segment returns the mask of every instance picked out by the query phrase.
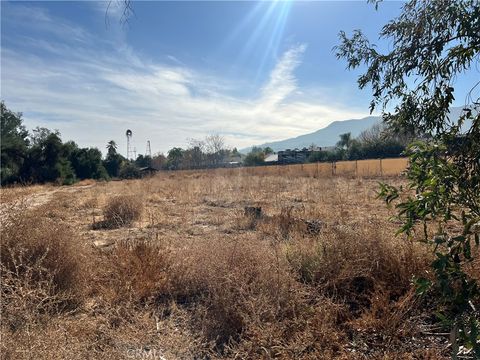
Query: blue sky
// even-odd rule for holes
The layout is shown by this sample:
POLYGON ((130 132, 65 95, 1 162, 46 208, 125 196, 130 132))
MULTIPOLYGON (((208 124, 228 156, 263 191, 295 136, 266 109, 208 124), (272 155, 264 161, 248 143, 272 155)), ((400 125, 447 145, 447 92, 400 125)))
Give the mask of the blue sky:
POLYGON ((27 128, 41 126, 59 130, 65 140, 72 139, 82 146, 94 146, 104 150, 106 142, 113 139, 123 148, 125 129, 132 129, 138 153, 144 152, 146 141, 150 139, 153 152, 165 152, 173 146, 186 146, 189 138, 201 138, 209 134, 218 133, 224 136, 229 146, 243 147, 304 134, 326 126, 333 121, 367 116, 370 92, 357 90, 356 79, 360 72, 345 71, 345 63, 336 59, 331 48, 338 43, 338 31, 343 30, 349 33, 358 27, 383 48, 390 45, 378 41, 377 35, 382 25, 399 13, 402 2, 386 2, 381 4, 378 11, 364 1, 324 2, 279 1, 273 2, 220 1, 206 2, 133 2, 135 16, 131 17, 127 26, 120 24, 121 8, 114 1, 105 17, 107 3, 90 1, 78 2, 1 2, 1 96, 11 110, 23 112, 27 128))

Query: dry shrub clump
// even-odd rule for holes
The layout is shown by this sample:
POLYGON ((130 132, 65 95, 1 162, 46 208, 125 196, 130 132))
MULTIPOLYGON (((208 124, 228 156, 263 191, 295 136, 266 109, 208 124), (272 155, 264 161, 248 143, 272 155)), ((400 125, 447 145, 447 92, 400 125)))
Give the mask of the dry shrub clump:
POLYGON ((243 334, 256 327, 263 327, 267 323, 274 323, 294 312, 296 304, 293 294, 294 286, 292 280, 264 244, 259 244, 250 240, 240 239, 235 243, 228 243, 221 247, 217 245, 206 242, 196 249, 198 255, 193 257, 195 261, 197 281, 205 291, 203 298, 204 311, 201 315, 203 330, 208 339, 215 340, 217 344, 222 345, 229 341, 238 341, 243 334))
POLYGON ((41 315, 50 315, 73 310, 78 306, 79 297, 76 295, 82 284, 81 260, 82 252, 75 240, 71 229, 63 223, 54 220, 45 216, 43 211, 35 210, 26 210, 23 206, 10 208, 6 218, 2 220, 2 233, 0 245, 0 253, 2 280, 1 292, 2 296, 2 325, 14 330, 28 322, 37 321, 41 315))
POLYGON ((112 252, 105 254, 97 268, 98 272, 98 281, 95 286, 95 291, 100 292, 104 299, 109 303, 113 305, 129 305, 138 306, 151 305, 160 301, 163 297, 167 296, 170 290, 170 277, 171 259, 168 253, 161 248, 152 244, 145 242, 140 242, 130 245, 124 242, 120 242, 112 252))
POLYGON ((190 289, 190 299, 196 299, 193 314, 193 320, 196 328, 200 330, 206 340, 214 343, 216 351, 226 357, 259 358, 266 356, 294 356, 293 351, 312 329, 312 336, 300 347, 326 350, 336 346, 336 334, 333 330, 333 324, 336 320, 336 306, 325 312, 324 304, 331 304, 327 301, 320 306, 316 301, 309 303, 308 296, 292 275, 288 265, 275 246, 267 242, 245 237, 239 237, 235 239, 225 239, 219 244, 220 239, 204 240, 192 245, 189 249, 176 256, 182 256, 183 282, 178 284, 177 295, 182 287, 190 289))
POLYGON ((189 313, 189 326, 194 333, 201 334, 206 343, 212 344, 214 353, 226 357, 236 356, 254 358, 265 356, 294 356, 297 348, 311 348, 307 352, 317 354, 336 351, 339 336, 335 327, 341 308, 327 299, 311 299, 292 275, 289 265, 269 243, 241 237, 235 240, 227 239, 219 246, 219 239, 201 240, 187 247, 171 250, 152 242, 140 242, 130 246, 121 242, 113 251, 104 255, 98 268, 101 275, 95 283, 96 292, 113 308, 124 308, 151 309, 161 318, 172 316, 172 306, 182 308, 189 313))
POLYGON ((240 238, 233 241, 220 244, 218 239, 198 244, 193 250, 198 255, 192 257, 198 279, 205 291, 196 309, 195 317, 204 336, 215 343, 217 351, 227 358, 306 358, 333 357, 340 352, 340 339, 345 336, 337 325, 343 317, 344 307, 334 303, 325 297, 312 294, 299 283, 277 244, 257 239, 240 238))
POLYGON ((285 245, 285 255, 301 282, 314 287, 317 292, 339 304, 344 304, 343 327, 352 338, 359 336, 368 342, 370 334, 380 334, 390 342, 399 342, 402 336, 411 337, 417 335, 415 325, 409 321, 413 314, 422 312, 420 305, 412 290, 412 280, 414 276, 420 276, 427 269, 431 259, 431 255, 426 248, 401 238, 392 237, 388 231, 380 227, 356 228, 338 226, 329 228, 325 233, 314 239, 303 238, 285 245))
POLYGON ((112 198, 108 201, 103 211, 104 219, 104 226, 110 228, 115 228, 127 226, 131 226, 133 222, 139 220, 142 214, 143 208, 142 200, 138 196, 130 195, 120 195, 112 198))
POLYGON ((387 231, 383 231, 377 227, 351 229, 347 227, 331 227, 326 234, 321 234, 317 239, 300 241, 286 245, 286 255, 291 264, 303 282, 315 284, 334 297, 352 301, 352 306, 357 307, 362 305, 356 302, 377 290, 388 291, 392 299, 396 299, 405 294, 411 287, 412 276, 420 274, 428 266, 431 255, 419 245, 400 238, 392 238, 387 231))

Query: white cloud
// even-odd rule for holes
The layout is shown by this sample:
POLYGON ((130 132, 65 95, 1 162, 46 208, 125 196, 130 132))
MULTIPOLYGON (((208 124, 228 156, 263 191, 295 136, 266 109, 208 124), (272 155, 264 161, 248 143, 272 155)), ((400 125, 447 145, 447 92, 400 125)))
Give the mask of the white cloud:
POLYGON ((153 151, 165 151, 174 146, 185 146, 187 138, 202 137, 211 133, 223 134, 231 146, 243 147, 264 142, 296 136, 324 127, 332 121, 364 116, 365 112, 356 110, 321 98, 309 97, 308 90, 300 89, 293 71, 301 64, 301 58, 307 47, 304 43, 293 47, 283 54, 271 72, 268 82, 259 90, 259 94, 236 96, 229 94, 240 93, 243 82, 233 79, 225 79, 219 74, 212 76, 187 67, 178 60, 171 64, 155 62, 137 53, 123 42, 99 45, 99 40, 81 28, 53 18, 47 13, 41 13, 42 28, 54 29, 55 35, 67 34, 61 42, 43 39, 36 45, 44 52, 42 56, 33 56, 29 51, 33 43, 26 47, 4 47, 1 54, 2 70, 1 76, 2 97, 11 109, 23 112, 28 127, 42 126, 59 129, 65 139, 73 139, 83 146, 96 146, 103 150, 108 140, 113 139, 122 144, 124 131, 128 128, 132 129, 139 153, 144 151, 146 141, 151 139, 153 151), (68 42, 69 25, 82 41, 68 42))
POLYGON ((305 43, 291 48, 285 52, 271 73, 269 82, 264 86, 259 105, 262 107, 266 107, 273 108, 284 100, 296 89, 296 84, 297 82, 294 73, 295 68, 300 65, 301 59, 300 59, 306 49, 305 43))

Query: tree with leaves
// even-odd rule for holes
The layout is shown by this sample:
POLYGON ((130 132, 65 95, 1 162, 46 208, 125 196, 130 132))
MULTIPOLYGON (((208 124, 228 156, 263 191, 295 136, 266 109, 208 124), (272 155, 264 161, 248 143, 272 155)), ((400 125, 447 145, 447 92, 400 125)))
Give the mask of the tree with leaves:
POLYGON ((152 163, 152 159, 149 155, 145 155, 139 154, 135 160, 135 165, 140 168, 151 167, 152 163))
POLYGON ((21 176, 20 172, 26 157, 29 144, 28 136, 28 132, 23 124, 22 115, 21 113, 15 113, 8 109, 3 101, 0 103, 1 119, 0 124, 1 144, 1 163, 0 176, 2 184, 21 180, 21 176))
POLYGON ((165 156, 161 153, 156 153, 158 154, 154 154, 152 158, 152 167, 158 170, 162 169, 166 166, 167 160, 165 156))
POLYGON ((468 349, 476 358, 480 358, 480 293, 478 284, 469 270, 478 251, 480 226, 480 100, 478 96, 480 44, 480 3, 476 0, 410 0, 403 5, 401 14, 382 28, 380 37, 390 40, 393 49, 383 53, 358 30, 350 37, 340 32, 340 45, 335 49, 338 57, 346 60, 350 69, 366 66, 366 70, 358 79, 359 88, 371 87, 374 95, 369 108, 382 110, 383 121, 393 132, 419 132, 428 135, 428 140, 413 143, 407 150, 411 163, 407 173, 408 185, 406 189, 383 184, 380 194, 387 202, 396 204, 399 219, 404 223, 399 231, 410 236, 421 229, 423 240, 431 245, 435 255, 432 267, 434 276, 417 279, 419 293, 434 291, 440 300, 438 316, 451 327, 453 356, 457 356, 461 345, 468 349), (470 91, 466 94, 464 107, 458 119, 449 115, 455 96, 455 80, 462 76, 471 82, 470 91))
POLYGON ((174 147, 168 151, 167 158, 167 168, 170 170, 177 170, 182 168, 182 163, 184 155, 185 150, 182 150, 184 149, 178 147, 174 147))
POLYGON ((341 149, 346 150, 348 150, 351 144, 352 140, 351 133, 345 133, 339 135, 340 139, 337 143, 336 146, 341 149))
POLYGON ((244 166, 253 166, 264 165, 267 154, 271 149, 272 148, 262 148, 257 146, 253 146, 251 150, 246 156, 243 161, 244 166))
POLYGON ((339 135, 340 139, 336 144, 336 148, 337 158, 340 160, 344 159, 345 161, 348 157, 348 151, 349 151, 353 141, 350 131, 349 133, 344 133, 339 135))
POLYGON ((106 149, 107 147, 107 156, 112 156, 117 154, 117 149, 118 147, 115 141, 114 140, 110 140, 107 144, 106 149))
POLYGON ((108 173, 103 164, 102 159, 102 155, 100 151, 96 148, 79 148, 77 147, 70 156, 70 161, 78 179, 105 179, 105 180, 109 178, 108 173))
POLYGON ((61 184, 71 184, 75 182, 76 176, 68 155, 73 148, 63 144, 58 131, 52 132, 44 128, 35 128, 31 141, 33 145, 28 150, 26 159, 22 167, 22 177, 25 181, 37 183, 54 182, 61 184))
POLYGON ((110 140, 107 144, 106 149, 107 147, 107 155, 103 163, 104 166, 107 172, 110 177, 118 177, 121 167, 125 160, 123 156, 117 153, 117 145, 114 140, 110 140))

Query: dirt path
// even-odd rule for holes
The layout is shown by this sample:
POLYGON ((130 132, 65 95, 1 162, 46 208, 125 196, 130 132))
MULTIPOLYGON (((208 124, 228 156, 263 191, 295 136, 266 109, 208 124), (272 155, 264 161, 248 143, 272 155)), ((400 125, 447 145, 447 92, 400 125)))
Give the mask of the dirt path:
POLYGON ((81 190, 91 188, 97 184, 88 184, 90 185, 70 186, 64 186, 52 188, 46 191, 42 191, 25 195, 21 195, 17 198, 11 201, 0 204, 0 220, 4 220, 7 215, 9 211, 23 207, 26 209, 32 209, 45 204, 53 200, 54 195, 58 193, 73 193, 81 190))

